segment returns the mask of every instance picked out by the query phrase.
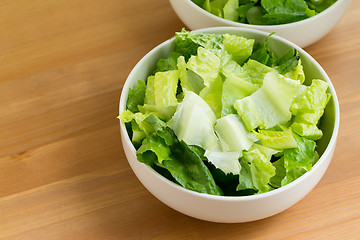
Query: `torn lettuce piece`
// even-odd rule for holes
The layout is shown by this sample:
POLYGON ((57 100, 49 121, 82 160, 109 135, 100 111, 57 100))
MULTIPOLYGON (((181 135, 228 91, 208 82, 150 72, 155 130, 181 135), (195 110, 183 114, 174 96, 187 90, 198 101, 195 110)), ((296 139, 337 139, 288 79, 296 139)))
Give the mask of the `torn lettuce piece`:
MULTIPOLYGON (((297 67, 300 59, 300 55, 299 55, 298 51, 293 48, 290 48, 280 57, 276 59, 276 65, 278 65, 274 68, 281 74, 284 75, 292 70, 297 67)), ((291 78, 295 80, 297 79, 291 78)))
POLYGON ((263 84, 263 80, 266 74, 270 72, 275 72, 275 70, 274 69, 263 64, 255 60, 251 59, 250 59, 244 64, 243 69, 243 70, 246 74, 245 76, 254 84, 258 85, 259 87, 263 84))
POLYGON ((213 81, 211 85, 205 87, 200 91, 199 96, 204 99, 206 103, 210 106, 214 113, 217 119, 221 116, 222 108, 222 95, 223 81, 220 75, 218 75, 218 77, 213 81))
POLYGON ((198 47, 198 54, 195 56, 191 56, 188 62, 187 63, 186 67, 202 77, 205 86, 208 87, 212 84, 219 75, 220 62, 220 58, 213 53, 206 49, 202 47, 198 47))
MULTIPOLYGON (((254 46, 253 54, 249 58, 257 61, 267 66, 272 67, 276 64, 276 57, 272 50, 269 48, 268 44, 270 36, 275 33, 272 33, 266 38, 264 43, 257 42, 254 46)), ((259 12, 259 6, 255 6, 248 10, 252 10, 254 9, 259 12)))
POLYGON ((144 139, 141 146, 137 151, 137 157, 139 161, 151 166, 156 165, 167 170, 176 181, 178 183, 185 188, 202 193, 205 193, 215 195, 222 195, 222 191, 216 184, 209 170, 204 163, 201 156, 183 141, 179 142, 172 130, 168 128, 163 129, 151 134, 144 139))
POLYGON ((127 109, 134 113, 139 111, 138 107, 140 104, 140 106, 144 104, 146 87, 145 81, 139 80, 137 86, 131 89, 132 88, 129 89, 128 98, 126 105, 126 109, 127 109))
POLYGON ((239 6, 239 0, 227 0, 227 1, 224 6, 223 9, 224 18, 228 20, 235 21, 237 21, 239 17, 237 9, 239 6))
POLYGON ((222 0, 212 0, 214 1, 209 0, 205 0, 202 7, 207 11, 219 17, 223 18, 223 13, 224 1, 222 0))
MULTIPOLYGON (((224 48, 223 41, 223 36, 224 35, 220 34, 200 33, 187 31, 184 29, 181 30, 183 31, 176 33, 176 39, 187 42, 187 43, 191 42, 208 50, 214 53, 219 57, 223 55, 225 50, 224 48)), ((193 44, 192 47, 194 46, 193 44)), ((192 54, 195 55, 197 54, 192 54)))
POLYGON ((232 152, 223 152, 210 150, 206 150, 205 152, 205 156, 208 160, 210 162, 217 168, 224 172, 226 174, 227 174, 231 173, 235 175, 239 175, 240 173, 241 166, 239 160, 239 159, 242 155, 242 151, 232 152))
POLYGON ((182 89, 185 89, 189 91, 193 91, 194 93, 199 94, 201 90, 205 87, 203 79, 197 74, 191 70, 187 70, 184 56, 180 56, 177 60, 177 66, 178 64, 180 82, 182 89))
POLYGON ((293 136, 292 131, 290 128, 282 131, 264 130, 260 130, 257 132, 255 132, 256 137, 261 141, 262 145, 274 149, 281 150, 289 148, 293 148, 297 146, 297 144, 293 136))
POLYGON ((179 70, 172 70, 165 72, 158 72, 153 76, 148 77, 147 82, 147 87, 145 93, 145 98, 143 106, 138 107, 143 114, 152 112, 158 114, 158 116, 167 120, 171 117, 175 109, 177 104, 177 100, 176 96, 179 77, 179 70))
POLYGON ((265 16, 267 20, 273 24, 279 24, 293 22, 301 20, 307 18, 306 13, 307 5, 305 1, 303 0, 261 0, 261 5, 267 13, 265 16))
POLYGON ((176 147, 172 146, 172 159, 163 161, 160 166, 166 168, 172 175, 177 182, 181 185, 186 188, 197 192, 210 194, 215 195, 223 195, 222 191, 216 184, 211 173, 204 163, 202 157, 183 141, 179 141, 181 142, 176 147))
POLYGON ((180 53, 176 52, 170 52, 166 59, 161 59, 157 62, 154 74, 157 72, 164 72, 172 70, 176 70, 178 69, 177 64, 177 60, 181 55, 180 53))
POLYGON ((151 129, 149 129, 148 130, 147 125, 143 125, 143 121, 147 116, 148 118, 149 114, 144 114, 140 112, 138 112, 134 113, 129 110, 124 110, 126 111, 121 112, 120 117, 119 115, 120 120, 126 123, 130 122, 134 120, 137 124, 140 130, 144 132, 147 136, 151 131, 151 129))
POLYGON ((212 52, 202 47, 198 47, 198 53, 196 56, 192 56, 187 63, 187 68, 192 71, 198 75, 203 79, 203 83, 205 87, 199 92, 199 96, 203 98, 212 109, 217 117, 220 117, 221 113, 221 100, 222 84, 222 80, 219 74, 220 68, 220 58, 212 52))
POLYGON ((303 67, 301 63, 301 59, 299 59, 298 62, 297 66, 290 71, 286 72, 284 76, 288 78, 290 78, 294 80, 299 80, 302 85, 305 80, 305 74, 303 70, 303 67))
POLYGON ((165 106, 169 106, 176 105, 177 103, 176 93, 179 76, 179 73, 176 69, 171 71, 161 72, 157 72, 154 77, 149 76, 148 80, 145 95, 145 104, 156 105, 160 107, 165 106))
POLYGON ((291 107, 291 111, 294 116, 295 114, 294 122, 300 123, 304 123, 314 125, 316 125, 323 114, 325 108, 327 104, 331 97, 331 94, 327 93, 328 85, 325 81, 314 79, 311 85, 306 89, 305 93, 300 96, 299 100, 293 103, 291 107))
POLYGON ((303 123, 294 122, 291 126, 291 128, 293 131, 301 136, 305 137, 312 140, 319 140, 323 135, 322 131, 315 125, 303 123))
POLYGON ((237 8, 238 14, 239 15, 238 22, 243 23, 247 23, 246 16, 247 13, 249 9, 253 7, 256 1, 247 1, 247 2, 241 5, 237 8))
POLYGON ((234 35, 226 34, 224 34, 224 38, 223 43, 226 50, 233 58, 237 63, 241 65, 251 56, 255 40, 253 39, 249 39, 242 37, 234 35))
POLYGON ((207 103, 198 95, 190 91, 185 91, 184 100, 179 104, 175 113, 171 119, 166 124, 173 130, 180 141, 183 141, 189 145, 194 145, 202 147, 204 149, 211 149, 217 145, 217 137, 214 132, 213 127, 216 120, 216 117, 214 113, 207 103))
POLYGON ((205 87, 203 79, 197 74, 191 70, 187 70, 187 73, 189 85, 190 90, 199 95, 202 89, 206 88, 205 87))
POLYGON ((157 161, 160 165, 164 160, 168 160, 172 158, 170 156, 171 154, 171 150, 163 138, 155 134, 151 134, 143 140, 142 144, 138 150, 137 151, 137 157, 139 161, 151 166, 151 165, 156 163, 157 161))
POLYGON ((131 121, 132 135, 131 139, 133 143, 136 148, 140 146, 142 142, 142 141, 146 136, 145 132, 141 130, 137 123, 135 121, 131 121))
POLYGON ((270 185, 275 189, 281 187, 281 183, 284 178, 286 174, 286 171, 284 165, 284 157, 281 157, 281 158, 274 162, 273 165, 274 166, 276 170, 275 171, 275 175, 272 177, 271 178, 269 184, 270 185))
POLYGON ((283 159, 284 157, 284 166, 286 173, 281 183, 281 187, 289 183, 303 175, 306 172, 311 170, 315 157, 316 159, 315 149, 316 145, 315 141, 307 139, 296 134, 293 135, 297 143, 297 147, 290 149, 285 149, 283 159))
POLYGON ((120 119, 125 123, 131 122, 131 124, 133 132, 133 138, 135 137, 136 141, 140 141, 142 136, 147 136, 154 132, 155 132, 162 129, 166 126, 166 123, 156 116, 157 115, 152 113, 146 114, 144 114, 140 112, 134 113, 128 110, 124 110, 120 115, 120 119), (138 135, 138 136, 134 136, 134 133, 138 135))
POLYGON ((217 135, 219 139, 221 147, 223 152, 235 152, 244 150, 248 150, 253 144, 256 141, 249 137, 249 134, 245 128, 243 123, 238 116, 234 114, 230 114, 217 120, 214 128, 217 135))
POLYGON ((257 149, 270 161, 273 155, 274 155, 280 152, 279 150, 273 149, 257 143, 254 143, 252 146, 252 148, 257 149))
POLYGON ((242 99, 235 101, 234 106, 240 116, 245 124, 246 128, 250 131, 258 127, 261 129, 268 129, 274 127, 274 126, 283 124, 290 120, 292 115, 289 109, 293 101, 293 98, 297 95, 300 85, 299 81, 294 80, 282 77, 278 74, 274 72, 270 72, 265 75, 262 87, 251 95, 242 99))
POLYGON ((254 93, 258 88, 256 85, 249 81, 245 78, 242 78, 240 74, 236 74, 229 72, 223 72, 224 77, 225 75, 225 80, 223 83, 222 93, 222 97, 221 101, 222 103, 222 107, 221 116, 225 116, 229 114, 236 113, 236 111, 233 106, 234 102, 239 99, 241 99, 254 93))
POLYGON ((307 5, 308 3, 309 8, 314 10, 319 13, 320 12, 324 11, 326 9, 336 2, 336 0, 306 0, 307 5))
POLYGON ((275 174, 276 169, 275 168, 267 157, 257 148, 255 147, 249 149, 249 151, 243 151, 243 157, 240 161, 241 167, 239 178, 239 185, 237 186, 237 190, 251 189, 259 191, 256 193, 263 193, 269 191, 269 184, 270 180, 275 174))

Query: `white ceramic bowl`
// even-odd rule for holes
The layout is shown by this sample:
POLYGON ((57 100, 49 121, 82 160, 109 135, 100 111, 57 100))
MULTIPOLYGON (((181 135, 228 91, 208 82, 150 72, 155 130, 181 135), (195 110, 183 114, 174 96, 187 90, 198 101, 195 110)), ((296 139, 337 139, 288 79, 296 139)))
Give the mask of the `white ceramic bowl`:
POLYGON ((274 32, 278 35, 296 44, 301 47, 305 47, 317 41, 326 35, 340 20, 345 13, 350 4, 351 0, 339 0, 327 9, 315 16, 304 20, 292 23, 279 25, 255 25, 239 23, 218 17, 206 11, 194 3, 190 0, 170 0, 171 5, 178 16, 184 23, 188 27, 192 30, 197 30, 197 29, 222 26, 231 26, 256 29, 268 32, 274 32))
MULTIPOLYGON (((288 208, 297 202, 310 192, 319 181, 325 172, 331 160, 335 148, 339 125, 339 106, 336 94, 333 86, 329 78, 323 69, 312 57, 299 47, 288 41, 277 36, 272 36, 269 42, 269 45, 275 53, 281 54, 290 48, 294 48, 298 50, 300 54, 307 79, 319 78, 324 80, 328 83, 332 98, 329 102, 322 120, 320 128, 324 131, 324 136, 318 144, 318 150, 321 156, 317 163, 314 165, 313 169, 294 181, 285 186, 270 192, 249 196, 232 197, 226 196, 216 196, 194 192, 186 189, 168 180, 146 165, 138 161, 136 157, 136 151, 129 138, 124 124, 120 121, 120 128, 122 141, 126 156, 132 169, 140 181, 154 196, 167 205, 176 210, 187 215, 204 220, 230 223, 251 221, 265 218, 278 213, 288 208)), ((128 96, 129 88, 133 88, 140 79, 145 80, 153 70, 158 59, 166 57, 173 47, 173 38, 164 42, 152 50, 139 61, 129 75, 124 85, 122 90, 119 109, 120 113, 126 109, 126 104, 128 96)), ((268 34, 264 32, 256 30, 233 27, 218 27, 214 28, 202 29, 198 32, 213 33, 227 33, 255 39, 258 41, 264 41, 268 34)))

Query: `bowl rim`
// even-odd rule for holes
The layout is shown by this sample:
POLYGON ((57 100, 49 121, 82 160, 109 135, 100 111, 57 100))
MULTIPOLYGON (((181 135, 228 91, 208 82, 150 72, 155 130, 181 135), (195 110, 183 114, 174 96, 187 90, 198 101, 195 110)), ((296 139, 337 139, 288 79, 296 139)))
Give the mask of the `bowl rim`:
MULTIPOLYGON (((143 167, 152 172, 157 179, 179 190, 196 197, 224 201, 246 201, 267 198, 277 195, 286 190, 294 187, 314 173, 316 170, 335 147, 340 125, 340 114, 339 103, 335 89, 330 79, 325 71, 317 61, 309 54, 306 51, 295 44, 275 34, 270 37, 270 39, 274 38, 290 47, 292 47, 299 51, 300 55, 309 59, 318 69, 324 77, 322 80, 326 81, 329 85, 329 90, 332 96, 334 103, 334 123, 332 135, 324 151, 317 162, 313 165, 312 169, 293 181, 282 187, 263 193, 246 196, 221 196, 202 193, 187 189, 169 180, 144 163, 141 163, 143 167)), ((122 111, 126 110, 126 103, 130 86, 133 81, 138 81, 132 77, 137 71, 138 69, 149 57, 160 49, 173 42, 176 37, 173 37, 159 44, 151 50, 138 61, 128 76, 122 88, 119 105, 119 116, 122 111), (136 80, 130 81, 131 77, 136 80)), ((267 32, 256 29, 233 27, 235 26, 225 26, 221 27, 216 27, 204 28, 192 31, 193 32, 201 32, 214 33, 224 31, 234 31, 239 33, 246 32, 253 33, 265 37, 269 35, 267 32)), ((132 152, 136 155, 136 150, 127 133, 124 123, 120 119, 120 131, 124 132, 125 140, 128 142, 132 152)), ((129 163, 129 160, 126 155, 126 157, 129 163)))
MULTIPOLYGON (((190 0, 183 0, 185 1, 194 8, 201 12, 203 14, 215 20, 217 20, 225 24, 234 26, 243 27, 250 27, 256 29, 264 29, 265 31, 269 31, 275 28, 280 29, 284 29, 290 27, 295 27, 296 25, 305 24, 311 21, 315 21, 316 19, 320 18, 328 12, 335 8, 339 5, 346 1, 352 2, 350 1, 352 0, 338 0, 329 7, 323 11, 312 17, 301 20, 295 22, 282 24, 272 25, 259 25, 242 23, 233 21, 219 17, 207 11, 196 4, 190 0)), ((177 0, 169 0, 172 1, 179 1, 177 0)))

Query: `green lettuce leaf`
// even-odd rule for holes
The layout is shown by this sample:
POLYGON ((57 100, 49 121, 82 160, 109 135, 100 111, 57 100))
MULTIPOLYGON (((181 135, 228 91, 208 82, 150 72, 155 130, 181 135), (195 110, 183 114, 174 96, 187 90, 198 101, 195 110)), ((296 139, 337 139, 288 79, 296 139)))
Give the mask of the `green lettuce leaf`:
POLYGON ((264 43, 257 42, 259 43, 254 44, 254 48, 253 53, 250 57, 250 59, 253 59, 257 61, 270 67, 274 66, 276 62, 276 57, 272 50, 269 48, 268 43, 270 38, 273 33, 266 38, 264 43))
POLYGON ((252 138, 245 128, 243 123, 238 116, 234 114, 230 114, 217 120, 214 128, 217 135, 220 141, 220 144, 223 152, 235 152, 239 151, 248 150, 253 144, 256 140, 252 138))
POLYGON ((189 91, 193 91, 194 93, 199 94, 201 90, 205 87, 204 82, 204 80, 197 74, 191 70, 187 70, 185 59, 183 56, 180 56, 177 61, 177 63, 179 71, 179 75, 182 89, 185 89, 189 91))
POLYGON ((294 80, 299 80, 302 85, 305 80, 305 74, 303 70, 303 67, 301 63, 301 59, 299 59, 296 67, 295 67, 291 70, 285 73, 284 77, 290 78, 294 80))
POLYGON ((204 99, 206 103, 210 106, 214 113, 217 119, 221 116, 222 108, 222 95, 223 81, 220 75, 218 75, 218 77, 213 81, 211 85, 205 87, 200 91, 199 96, 204 99))
POLYGON ((283 124, 290 120, 292 115, 289 109, 299 89, 300 83, 297 81, 281 77, 277 73, 271 72, 266 75, 262 87, 251 95, 242 99, 238 100, 233 104, 238 113, 241 117, 247 128, 250 131, 258 127, 262 129, 268 129, 274 127, 274 126, 283 124))
POLYGON ((137 157, 139 161, 151 166, 156 165, 169 171, 173 178, 182 186, 190 190, 215 195, 222 195, 222 191, 216 184, 209 170, 204 163, 201 156, 199 156, 198 152, 194 151, 183 141, 179 142, 176 138, 175 134, 168 128, 161 130, 146 137, 143 141, 143 143, 137 151, 137 157))
POLYGON ((331 96, 327 91, 329 85, 325 81, 314 79, 311 84, 306 90, 304 94, 300 96, 299 100, 293 103, 291 107, 291 111, 294 116, 295 114, 294 122, 300 123, 304 123, 314 125, 316 125, 323 114, 325 108, 331 96))
POLYGON ((276 59, 276 65, 277 65, 276 69, 280 74, 284 75, 289 72, 291 71, 298 66, 298 63, 300 59, 300 56, 297 50, 291 48, 285 52, 282 56, 276 59))
POLYGON ((297 144, 293 136, 291 129, 287 129, 282 131, 264 130, 259 130, 259 132, 255 132, 256 137, 261 141, 262 145, 274 149, 281 150, 289 148, 293 148, 297 146, 297 144))
POLYGON ((337 0, 260 0, 192 0, 193 2, 207 11, 219 17, 232 21, 249 24, 260 25, 267 25, 284 24, 299 21, 307 18, 312 17, 330 7, 337 0))
POLYGON ((215 195, 223 195, 222 191, 216 184, 211 173, 204 163, 201 156, 200 156, 188 146, 185 142, 181 141, 177 147, 172 146, 172 159, 163 161, 161 166, 165 168, 169 171, 179 184, 188 189, 202 193, 205 193, 215 195))
POLYGON ((181 57, 181 54, 176 52, 170 52, 166 59, 160 59, 157 63, 156 68, 154 72, 154 74, 157 72, 164 72, 172 70, 176 70, 178 69, 177 64, 177 60, 180 55, 181 57))
POLYGON ((214 124, 216 120, 216 116, 212 110, 209 106, 201 97, 190 91, 185 91, 184 99, 178 106, 176 111, 172 118, 168 121, 167 125, 174 131, 179 140, 183 141, 189 145, 194 145, 202 147, 204 149, 211 149, 217 145, 217 138, 213 129, 214 124))
POLYGON ((209 1, 211 0, 205 0, 204 5, 203 3, 203 8, 207 11, 219 17, 223 18, 223 10, 225 3, 225 1, 223 0, 215 0, 209 1))
POLYGON ((312 140, 319 140, 323 135, 322 131, 315 125, 305 123, 301 123, 295 122, 291 125, 291 128, 293 131, 301 136, 305 137, 312 140))
POLYGON ((224 5, 223 10, 224 18, 228 20, 235 21, 237 21, 239 16, 238 13, 237 9, 239 6, 239 0, 227 0, 226 4, 224 5))
POLYGON ((241 168, 239 179, 239 184, 236 190, 251 189, 257 190, 259 194, 260 193, 267 192, 269 189, 269 184, 270 180, 275 174, 276 169, 275 168, 270 161, 265 155, 260 152, 260 150, 255 147, 248 150, 243 152, 244 157, 240 160, 241 168))
POLYGON ((241 5, 237 8, 238 14, 238 22, 243 23, 247 23, 246 15, 247 15, 248 10, 254 6, 255 2, 250 1, 250 2, 245 3, 241 5))
POLYGON ((140 104, 140 106, 144 104, 145 97, 146 85, 144 81, 139 80, 137 86, 129 89, 128 98, 126 105, 126 108, 129 110, 134 113, 139 111, 138 107, 140 104))
POLYGON ((233 58, 237 63, 241 65, 242 64, 251 56, 255 40, 253 39, 248 39, 243 37, 235 36, 237 35, 224 34, 223 37, 224 35, 223 43, 226 50, 229 54, 233 56, 233 58))
POLYGON ((301 20, 307 18, 306 13, 307 5, 304 0, 261 0, 261 5, 267 13, 265 16, 272 24, 279 24, 293 22, 301 20))
POLYGON ((179 76, 179 70, 172 70, 170 71, 162 72, 158 72, 153 76, 148 77, 146 90, 145 95, 144 105, 138 108, 143 113, 150 113, 152 112, 158 114, 158 116, 165 119, 169 119, 175 111, 177 103, 177 96, 176 98, 179 76))
POLYGON ((170 154, 171 156, 171 151, 170 147, 166 144, 165 140, 159 136, 155 134, 151 134, 143 140, 142 144, 138 150, 137 151, 137 157, 139 161, 151 166, 157 162, 160 164, 165 160, 167 160, 171 159, 170 154))
POLYGON ((198 53, 196 56, 192 56, 189 60, 186 65, 187 69, 191 70, 197 74, 203 79, 204 83, 205 86, 208 87, 212 84, 219 75, 220 67, 220 58, 210 51, 202 47, 198 47, 198 53))
POLYGON ((315 149, 316 145, 315 141, 307 139, 296 134, 293 135, 297 143, 297 147, 290 149, 284 149, 284 167, 286 171, 285 176, 281 182, 282 187, 283 186, 302 176, 305 172, 310 171, 312 167, 315 156, 316 158, 315 149))
POLYGON ((268 65, 262 64, 262 63, 252 59, 250 59, 244 64, 243 69, 243 70, 245 74, 243 74, 244 78, 260 87, 263 83, 264 78, 267 73, 271 72, 275 72, 276 71, 272 68, 267 66, 268 65))
POLYGON ((248 80, 248 76, 245 74, 235 74, 231 72, 223 72, 225 79, 222 86, 222 92, 221 101, 222 105, 221 116, 227 116, 225 115, 236 113, 236 111, 233 106, 234 102, 239 99, 241 99, 252 94, 258 89, 257 85, 253 84, 252 82, 248 80), (244 77, 241 75, 245 75, 244 77))
POLYGON ((273 165, 274 166, 276 170, 275 169, 275 174, 270 180, 269 185, 272 185, 270 186, 276 189, 282 186, 281 183, 284 178, 286 174, 286 170, 284 166, 284 159, 282 156, 281 158, 274 162, 273 165))
MULTIPOLYGON (((183 31, 176 33, 176 39, 178 39, 178 41, 185 41, 188 45, 192 43, 191 47, 192 49, 195 45, 200 46, 214 53, 219 57, 223 55, 224 51, 223 39, 223 35, 219 34, 201 33, 187 31, 184 29, 181 30, 183 31)), ((181 53, 178 49, 176 52, 180 52, 181 53)), ((192 55, 196 55, 196 51, 195 53, 192 55)))
POLYGON ((240 173, 241 166, 239 160, 239 159, 242 155, 242 151, 234 152, 223 152, 210 150, 206 150, 205 152, 205 156, 208 160, 210 162, 217 168, 224 172, 225 174, 229 174, 230 173, 235 175, 239 175, 240 173))
POLYGON ((326 9, 336 2, 336 0, 306 0, 307 5, 308 3, 309 8, 314 10, 319 13, 320 12, 324 11, 326 9))

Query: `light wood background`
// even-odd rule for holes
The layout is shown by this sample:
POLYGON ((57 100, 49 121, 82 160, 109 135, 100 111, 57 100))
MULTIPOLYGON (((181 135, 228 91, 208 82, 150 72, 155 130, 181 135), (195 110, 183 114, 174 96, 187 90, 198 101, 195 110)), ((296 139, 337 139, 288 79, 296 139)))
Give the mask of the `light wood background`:
POLYGON ((184 26, 166 0, 139 0, 135 1, 111 0, 1 0, 0 5, 0 239, 147 239, 360 239, 360 22, 360 0, 353 0, 351 7, 339 24, 324 38, 306 49, 324 68, 332 80, 339 98, 341 111, 341 127, 336 151, 332 162, 322 180, 311 193, 291 208, 275 216, 255 222, 239 224, 218 224, 197 220, 176 212, 153 197, 138 181, 128 165, 121 144, 117 117, 119 97, 124 81, 138 60, 156 45, 171 37, 184 26))

